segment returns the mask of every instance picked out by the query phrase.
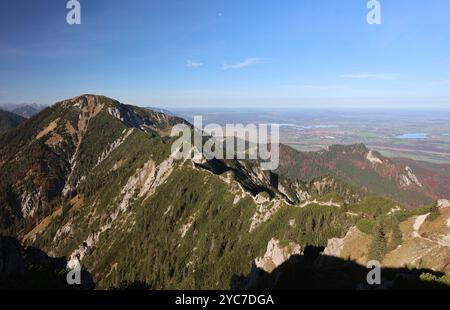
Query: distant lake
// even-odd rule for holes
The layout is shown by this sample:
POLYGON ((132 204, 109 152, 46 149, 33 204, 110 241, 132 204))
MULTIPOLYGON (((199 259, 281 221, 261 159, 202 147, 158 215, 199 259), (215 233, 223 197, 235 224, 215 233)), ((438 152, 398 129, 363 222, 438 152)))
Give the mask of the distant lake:
POLYGON ((427 139, 429 138, 428 134, 424 133, 410 133, 406 134, 399 135, 395 138, 404 139, 427 139))

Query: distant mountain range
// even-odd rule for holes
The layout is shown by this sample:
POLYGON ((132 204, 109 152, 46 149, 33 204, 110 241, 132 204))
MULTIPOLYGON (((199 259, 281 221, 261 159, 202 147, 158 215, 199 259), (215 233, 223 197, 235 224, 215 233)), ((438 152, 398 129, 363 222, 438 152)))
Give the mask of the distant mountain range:
POLYGON ((35 115, 47 107, 48 106, 40 104, 34 103, 29 104, 27 103, 22 103, 18 104, 12 103, 8 103, 4 104, 0 104, 0 109, 3 110, 14 113, 21 116, 25 118, 29 118, 35 115))
POLYGON ((19 287, 64 288, 64 272, 80 263, 83 268, 83 288, 124 288, 137 286, 158 289, 302 288, 367 288, 365 262, 375 257, 388 269, 382 288, 428 284, 443 285, 441 277, 448 273, 450 228, 446 222, 450 208, 446 167, 428 166, 422 163, 393 161, 361 145, 335 146, 320 152, 302 153, 281 145, 281 165, 278 171, 262 171, 258 161, 195 158, 177 161, 171 156, 171 146, 177 137, 170 137, 171 127, 181 123, 193 127, 184 120, 159 111, 127 105, 103 96, 84 95, 62 101, 42 111, 19 126, 0 134, 0 287, 19 287))

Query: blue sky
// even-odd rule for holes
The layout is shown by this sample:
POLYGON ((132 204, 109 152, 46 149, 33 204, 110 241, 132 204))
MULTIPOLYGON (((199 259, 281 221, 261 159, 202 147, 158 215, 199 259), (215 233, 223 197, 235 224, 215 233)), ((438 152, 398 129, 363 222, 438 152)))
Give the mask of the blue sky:
POLYGON ((97 93, 116 98, 123 102, 145 106, 174 107, 204 106, 211 107, 310 107, 450 108, 450 0, 421 1, 417 0, 380 0, 382 9, 382 25, 369 25, 366 21, 366 0, 305 0, 281 1, 257 0, 152 1, 80 0, 82 25, 67 25, 66 20, 66 0, 1 0, 0 5, 0 102, 34 102, 48 104, 84 93, 97 93))

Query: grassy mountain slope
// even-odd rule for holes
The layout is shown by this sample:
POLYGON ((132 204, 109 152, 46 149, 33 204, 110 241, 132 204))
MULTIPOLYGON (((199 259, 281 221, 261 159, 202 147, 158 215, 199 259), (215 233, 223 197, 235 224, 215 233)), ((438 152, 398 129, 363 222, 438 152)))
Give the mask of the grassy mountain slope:
POLYGON ((446 193, 450 193, 450 176, 436 171, 443 168, 438 169, 413 161, 391 160, 374 151, 369 150, 363 144, 346 146, 335 145, 326 150, 315 152, 299 152, 287 146, 281 148, 279 173, 293 179, 307 180, 326 175, 332 175, 350 184, 364 188, 371 192, 394 199, 409 206, 417 207, 424 204, 428 204, 437 199, 446 198, 446 193))
POLYGON ((61 102, 45 110, 19 127, 0 136, 0 201, 3 205, 0 229, 17 232, 34 224, 50 214, 55 206, 60 205, 64 199, 76 190, 76 186, 88 172, 98 166, 105 157, 126 139, 145 134, 149 137, 157 137, 166 135, 171 126, 181 120, 143 109, 124 105, 106 97, 86 95, 61 102))
POLYGON ((21 122, 25 121, 25 118, 24 118, 19 115, 9 112, 1 110, 0 111, 0 132, 13 128, 17 127, 21 122))
MULTIPOLYGON (((390 199, 372 195, 365 189, 349 185, 328 174, 313 175, 307 180, 290 179, 272 172, 262 171, 257 162, 240 160, 213 160, 197 159, 177 161, 170 156, 173 139, 168 135, 172 126, 185 121, 158 112, 126 105, 102 96, 85 95, 55 104, 19 127, 0 136, 0 234, 17 237, 27 246, 36 247, 51 256, 66 258, 69 268, 79 261, 90 274, 97 288, 123 287, 127 283, 141 282, 152 288, 229 288, 233 277, 248 274, 254 264, 272 268, 309 245, 325 247, 332 238, 343 238, 351 227, 374 225, 371 221, 397 207, 397 203, 390 199), (275 247, 268 252, 269 244, 275 247)), ((405 221, 413 215, 399 206, 405 221)))

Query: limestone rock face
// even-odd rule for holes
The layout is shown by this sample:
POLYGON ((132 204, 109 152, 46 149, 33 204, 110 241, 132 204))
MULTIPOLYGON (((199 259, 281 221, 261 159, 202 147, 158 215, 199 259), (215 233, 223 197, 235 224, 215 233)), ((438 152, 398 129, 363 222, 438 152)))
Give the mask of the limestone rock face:
POLYGON ((345 237, 343 238, 333 238, 328 240, 328 242, 327 246, 324 251, 323 254, 329 256, 340 257, 345 244, 351 237, 353 234, 357 232, 357 228, 356 227, 352 227, 347 233, 345 237))
POLYGON ((261 269, 269 273, 286 261, 289 260, 290 256, 297 254, 301 254, 301 248, 298 244, 291 242, 286 246, 282 246, 278 240, 272 238, 268 243, 266 252, 263 257, 257 258, 255 261, 256 266, 261 269))
POLYGON ((324 255, 339 257, 342 249, 344 245, 344 239, 346 238, 331 238, 333 239, 329 239, 328 242, 327 246, 324 251, 324 255))
POLYGON ((438 200, 437 205, 438 207, 442 209, 450 207, 450 201, 446 199, 440 199, 442 200, 438 200))

